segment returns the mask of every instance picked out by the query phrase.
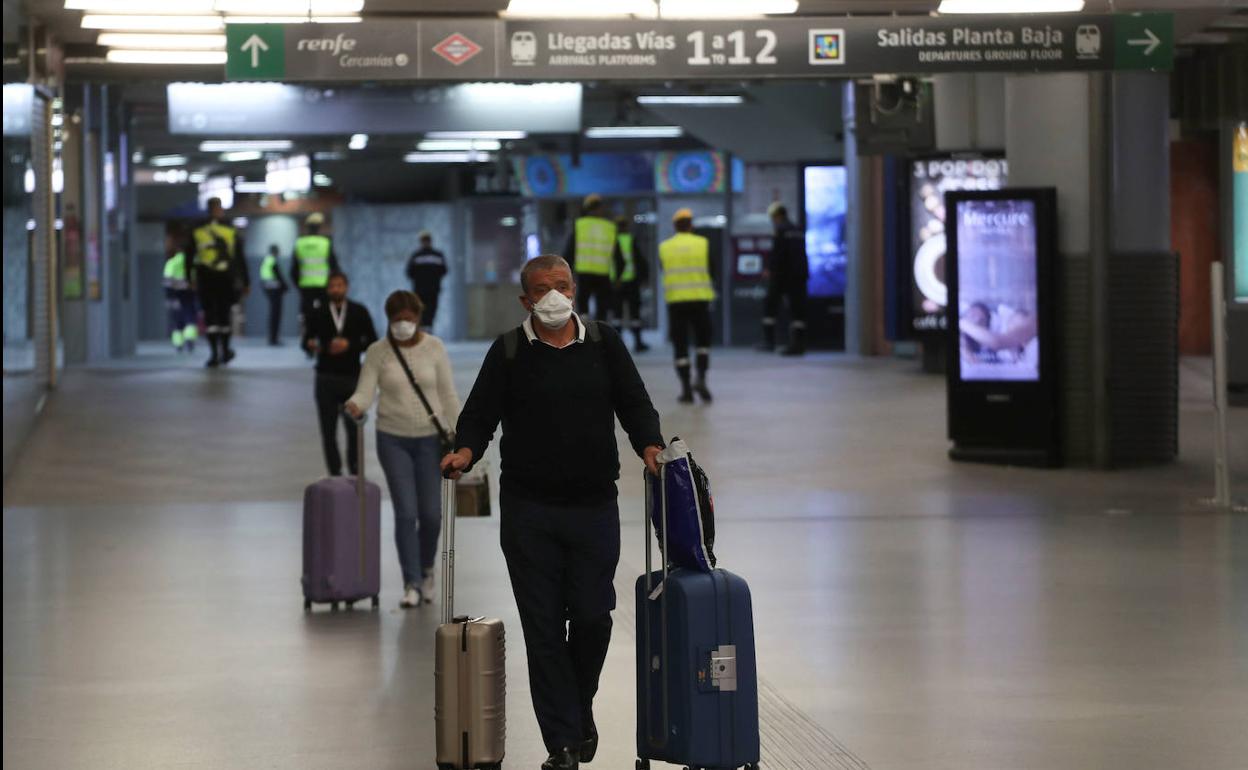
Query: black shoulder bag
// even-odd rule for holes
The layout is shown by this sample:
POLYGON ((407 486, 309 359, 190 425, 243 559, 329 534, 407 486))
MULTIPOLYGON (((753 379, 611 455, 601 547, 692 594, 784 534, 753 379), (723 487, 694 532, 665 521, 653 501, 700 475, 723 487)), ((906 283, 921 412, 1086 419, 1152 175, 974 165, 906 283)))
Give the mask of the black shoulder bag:
POLYGON ((445 455, 454 452, 454 440, 452 435, 443 425, 431 406, 422 389, 416 380, 402 353, 392 338, 386 337, 410 384, 423 405, 438 432, 441 445, 441 453, 445 455))

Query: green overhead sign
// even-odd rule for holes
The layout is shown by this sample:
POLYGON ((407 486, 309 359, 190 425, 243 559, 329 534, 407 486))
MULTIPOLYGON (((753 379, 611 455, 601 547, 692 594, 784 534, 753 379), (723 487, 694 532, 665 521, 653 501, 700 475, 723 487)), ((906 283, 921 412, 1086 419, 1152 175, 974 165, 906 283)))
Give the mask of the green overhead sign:
POLYGON ((844 16, 695 20, 412 18, 365 20, 357 24, 227 25, 227 80, 347 81, 634 80, 705 80, 717 78, 837 78, 889 74, 930 74, 946 72, 1042 72, 1171 69, 1174 51, 1173 16, 1169 13, 1021 15, 991 16, 844 16))
POLYGON ((230 24, 226 26, 227 52, 226 79, 231 80, 282 80, 286 78, 285 31, 286 24, 230 24))

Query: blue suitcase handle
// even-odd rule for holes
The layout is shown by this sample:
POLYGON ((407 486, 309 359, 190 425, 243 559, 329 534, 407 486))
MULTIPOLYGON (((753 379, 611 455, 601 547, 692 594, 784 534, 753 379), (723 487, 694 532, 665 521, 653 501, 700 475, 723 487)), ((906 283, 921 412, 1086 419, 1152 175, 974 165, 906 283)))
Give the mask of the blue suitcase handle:
MULTIPOLYGON (((652 582, 652 545, 650 535, 653 499, 652 488, 654 481, 650 472, 643 470, 645 485, 645 522, 642 529, 645 542, 646 595, 649 602, 654 589, 652 582)), ((670 726, 670 696, 668 678, 665 673, 661 678, 662 736, 656 739, 652 729, 653 721, 646 718, 647 741, 655 748, 666 748, 670 726)), ((659 587, 664 589, 668 576, 668 565, 667 499, 665 479, 666 467, 660 464, 659 475, 661 503, 661 549, 663 578, 659 587)), ((645 659, 651 670, 647 672, 645 685, 647 709, 652 702, 653 652, 651 645, 650 616, 648 610, 644 615, 645 659)), ((660 590, 660 666, 665 665, 668 649, 667 599, 665 590, 660 590)))

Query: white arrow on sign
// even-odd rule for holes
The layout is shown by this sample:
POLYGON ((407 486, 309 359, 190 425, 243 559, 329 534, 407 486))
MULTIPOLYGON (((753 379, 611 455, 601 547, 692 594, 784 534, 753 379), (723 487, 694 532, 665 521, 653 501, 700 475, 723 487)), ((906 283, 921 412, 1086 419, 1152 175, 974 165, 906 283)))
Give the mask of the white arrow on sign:
POLYGON ((251 51, 251 68, 258 68, 259 62, 260 52, 269 50, 269 46, 264 41, 261 37, 256 34, 252 34, 240 47, 243 52, 251 51))
POLYGON ((1145 28, 1144 33, 1147 37, 1128 40, 1128 45, 1135 46, 1146 46, 1142 54, 1149 55, 1161 44, 1161 39, 1157 36, 1149 29, 1145 28))

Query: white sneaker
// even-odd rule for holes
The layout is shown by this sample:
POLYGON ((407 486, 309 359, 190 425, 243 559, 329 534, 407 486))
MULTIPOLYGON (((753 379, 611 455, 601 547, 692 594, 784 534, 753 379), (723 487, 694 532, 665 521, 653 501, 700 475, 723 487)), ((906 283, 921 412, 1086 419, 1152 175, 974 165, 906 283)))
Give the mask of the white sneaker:
POLYGON ((405 588, 404 594, 400 602, 400 607, 405 609, 419 606, 421 602, 421 594, 419 589, 415 585, 408 584, 405 588))
POLYGON ((424 577, 421 583, 419 590, 423 598, 424 603, 428 604, 432 604, 435 591, 435 584, 433 574, 429 574, 424 577))

